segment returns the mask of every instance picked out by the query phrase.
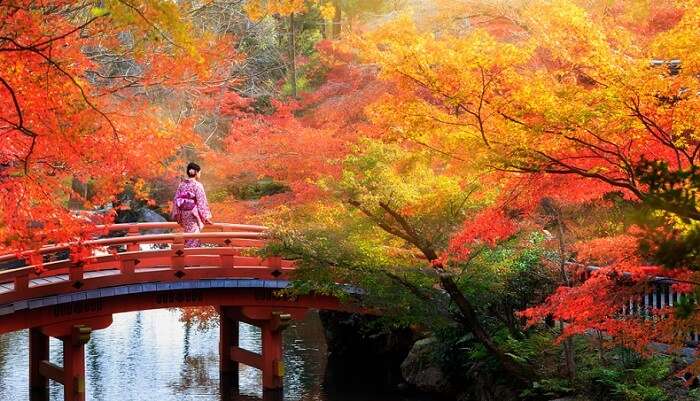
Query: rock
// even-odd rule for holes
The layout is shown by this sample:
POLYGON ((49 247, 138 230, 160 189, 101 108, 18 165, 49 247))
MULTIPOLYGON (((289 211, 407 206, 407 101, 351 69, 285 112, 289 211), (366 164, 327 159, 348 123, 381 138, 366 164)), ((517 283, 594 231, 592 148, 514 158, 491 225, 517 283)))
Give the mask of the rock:
POLYGON ((152 210, 144 207, 137 211, 138 218, 138 222, 168 222, 164 217, 152 210))
POLYGON ((511 388, 508 382, 503 380, 503 378, 499 376, 498 372, 494 372, 489 369, 481 362, 475 362, 466 373, 466 381, 463 392, 457 398, 458 401, 517 401, 521 399, 519 396, 520 390, 516 388, 511 388))
MULTIPOLYGON (((130 209, 123 211, 119 211, 115 223, 132 223, 155 222, 153 223, 162 222, 167 222, 168 220, 155 211, 147 207, 142 207, 138 209, 130 209)), ((169 230, 161 229, 144 230, 141 234, 161 234, 169 232, 169 230)), ((115 235, 124 235, 124 233, 118 233, 115 235)))
MULTIPOLYGON (((168 222, 165 218, 156 212, 148 208, 144 207, 137 211, 138 218, 137 222, 168 222)), ((170 231, 166 229, 153 229, 151 230, 145 230, 141 233, 146 234, 162 234, 170 231)))
POLYGON ((409 329, 383 330, 372 324, 377 317, 322 310, 319 314, 323 325, 328 349, 328 361, 324 378, 324 388, 332 390, 384 391, 395 391, 402 380, 400 365, 408 353, 414 341, 414 333, 409 329))
POLYGON ((438 343, 436 338, 430 337, 416 341, 401 366, 401 370, 404 380, 420 391, 448 396, 455 393, 454 387, 440 365, 439 361, 436 360, 435 355, 438 343))

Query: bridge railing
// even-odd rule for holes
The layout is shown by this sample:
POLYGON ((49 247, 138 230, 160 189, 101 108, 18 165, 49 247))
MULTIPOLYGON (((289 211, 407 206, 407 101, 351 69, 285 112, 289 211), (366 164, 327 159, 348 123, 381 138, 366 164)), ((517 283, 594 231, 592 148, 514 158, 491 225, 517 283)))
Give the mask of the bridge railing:
MULTIPOLYGON (((174 222, 160 222, 156 223, 130 223, 106 225, 97 225, 92 232, 92 237, 102 237, 120 233, 124 233, 126 237, 140 236, 142 231, 165 230, 169 230, 175 232, 181 232, 183 228, 174 222)), ((204 233, 219 232, 265 233, 267 229, 265 226, 224 223, 215 223, 210 225, 206 225, 203 231, 204 233)), ((27 258, 33 254, 37 254, 44 255, 68 250, 74 243, 67 244, 50 244, 36 250, 29 250, 18 253, 11 253, 0 256, 0 263, 20 259, 27 258)), ((133 244, 133 242, 125 242, 124 245, 128 245, 133 244)), ((123 238, 121 237, 108 237, 111 238, 123 238)), ((85 244, 91 241, 84 241, 85 244)))
POLYGON ((63 253, 59 259, 38 264, 0 271, 0 304, 48 295, 68 293, 93 288, 101 288, 126 284, 194 279, 215 278, 286 279, 293 268, 293 264, 278 257, 262 258, 247 254, 246 250, 263 246, 267 238, 265 227, 218 223, 207 227, 204 233, 190 233, 140 234, 141 231, 157 229, 178 230, 176 223, 138 223, 107 226, 103 228, 103 233, 126 232, 126 236, 101 238, 74 243, 47 246, 35 251, 0 256, 0 261, 26 258, 33 252, 40 255, 63 253), (185 240, 196 239, 207 245, 203 247, 185 249, 185 240), (150 249, 141 250, 141 245, 156 245, 150 249), (116 247, 126 247, 126 252, 115 252, 116 247))
MULTIPOLYGON (((626 298, 620 305, 617 316, 622 319, 627 318, 656 319, 664 317, 655 312, 668 308, 672 308, 679 303, 684 294, 675 290, 673 285, 681 283, 673 278, 661 276, 655 276, 648 279, 645 286, 626 298)), ((597 266, 585 265, 577 263, 568 263, 572 273, 576 274, 578 281, 585 281, 595 272, 601 269, 597 266)), ((696 347, 700 344, 700 332, 691 330, 686 334, 686 345, 696 347)), ((629 273, 624 273, 624 275, 629 275, 629 273)))

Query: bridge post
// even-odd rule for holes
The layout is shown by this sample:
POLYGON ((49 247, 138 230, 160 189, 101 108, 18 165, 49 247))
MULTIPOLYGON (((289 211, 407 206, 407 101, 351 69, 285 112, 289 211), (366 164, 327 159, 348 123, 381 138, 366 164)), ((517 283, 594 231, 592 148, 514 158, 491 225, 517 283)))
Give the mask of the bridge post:
POLYGON ((90 340, 91 328, 83 325, 75 325, 70 335, 61 338, 63 345, 63 369, 64 377, 63 381, 64 389, 64 401, 85 401, 85 360, 84 345, 90 340))
POLYGON ((173 243, 171 245, 171 249, 172 253, 171 258, 171 263, 172 269, 177 270, 182 270, 185 266, 185 259, 184 255, 185 245, 183 236, 182 232, 174 235, 173 243))
POLYGON ((38 328, 30 328, 29 333, 29 397, 30 401, 49 401, 48 378, 44 376, 39 372, 43 361, 49 361, 49 337, 38 328))
POLYGON ((272 312, 272 319, 268 320, 261 326, 262 342, 262 365, 263 387, 263 391, 280 391, 283 387, 284 370, 283 353, 283 343, 282 332, 288 325, 291 319, 291 315, 278 312, 272 312))
POLYGON ((242 349, 236 345, 230 345, 230 359, 261 370, 263 391, 265 400, 280 400, 282 396, 284 372, 282 331, 289 325, 293 317, 300 318, 306 313, 306 309, 294 308, 284 308, 280 309, 267 307, 247 307, 221 307, 220 313, 235 322, 241 321, 261 328, 261 354, 242 349))
POLYGON ((219 345, 220 373, 220 392, 224 400, 231 399, 230 395, 234 389, 237 394, 239 383, 239 363, 231 358, 232 347, 238 347, 239 343, 239 321, 229 317, 225 310, 226 306, 219 309, 219 330, 220 328, 219 345))
MULTIPOLYGON (((140 251, 140 245, 135 241, 133 242, 129 242, 127 245, 127 252, 136 252, 140 251)), ((138 236, 140 235, 140 231, 138 227, 136 226, 132 226, 128 228, 127 233, 127 237, 138 236)))

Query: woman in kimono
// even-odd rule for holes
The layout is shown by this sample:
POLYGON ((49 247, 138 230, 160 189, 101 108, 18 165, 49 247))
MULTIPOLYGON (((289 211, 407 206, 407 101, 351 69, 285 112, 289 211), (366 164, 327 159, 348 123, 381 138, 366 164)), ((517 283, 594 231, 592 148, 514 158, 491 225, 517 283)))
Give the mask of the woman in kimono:
MULTIPOLYGON (((211 214, 203 186, 199 181, 201 174, 201 167, 195 163, 189 163, 187 166, 187 178, 180 183, 175 194, 171 215, 172 219, 182 226, 185 233, 197 233, 201 231, 205 224, 211 224, 211 214)), ((195 239, 191 239, 185 241, 185 248, 200 247, 200 241, 195 239)))

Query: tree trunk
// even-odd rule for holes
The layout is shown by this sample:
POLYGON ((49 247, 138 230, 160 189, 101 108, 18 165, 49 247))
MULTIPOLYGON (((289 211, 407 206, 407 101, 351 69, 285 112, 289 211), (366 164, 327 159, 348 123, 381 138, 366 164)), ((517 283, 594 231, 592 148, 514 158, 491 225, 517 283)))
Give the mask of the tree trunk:
MULTIPOLYGON (((526 364, 520 362, 503 352, 492 339, 481 323, 475 309, 456 284, 450 274, 446 272, 442 266, 435 266, 439 279, 440 284, 459 310, 461 317, 460 322, 466 330, 470 331, 479 342, 485 347, 488 352, 498 360, 505 371, 520 383, 526 385, 530 383, 534 375, 532 368, 526 364)), ((401 238, 417 247, 431 264, 438 259, 437 253, 433 248, 430 242, 422 238, 411 226, 405 217, 385 203, 380 202, 379 206, 397 223, 398 227, 375 215, 358 201, 351 200, 347 202, 356 207, 386 232, 401 238)))
POLYGON ((487 350, 492 355, 498 360, 505 371, 524 384, 528 384, 533 376, 533 372, 530 368, 507 355, 496 345, 488 332, 483 328, 473 307, 469 301, 459 289, 449 273, 441 272, 439 278, 441 285, 458 308, 465 322, 463 322, 467 329, 471 331, 474 336, 487 350))
MULTIPOLYGON (((573 283, 572 283, 566 270, 566 246, 565 242, 563 221, 560 208, 553 202, 547 202, 544 209, 549 210, 551 214, 553 214, 556 222, 558 234, 558 245, 560 277, 563 282, 567 287, 571 287, 573 283)), ((576 375, 575 350, 572 337, 568 337, 564 342, 564 357, 567 374, 571 383, 574 382, 576 375)), ((563 333, 564 327, 564 322, 560 321, 560 328, 563 333)))
MULTIPOLYGON (((439 277, 440 285, 448 294, 450 298, 458 308, 463 318, 463 324, 486 349, 492 355, 499 361, 503 369, 523 384, 529 384, 534 373, 531 368, 526 365, 521 363, 503 352, 494 342, 490 335, 483 327, 474 308, 455 283, 450 274, 444 271, 439 271, 439 277)), ((429 261, 431 262, 437 259, 437 254, 433 249, 427 248, 422 248, 421 250, 429 261)))
POLYGON ((332 23, 332 39, 338 39, 340 35, 341 31, 342 23, 342 14, 341 5, 339 0, 333 0, 333 4, 335 11, 334 17, 332 23))
POLYGON ((295 98, 297 97, 297 83, 296 60, 296 55, 295 32, 294 13, 291 13, 289 17, 289 38, 290 66, 290 76, 291 92, 291 96, 295 98))

